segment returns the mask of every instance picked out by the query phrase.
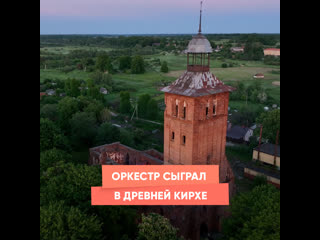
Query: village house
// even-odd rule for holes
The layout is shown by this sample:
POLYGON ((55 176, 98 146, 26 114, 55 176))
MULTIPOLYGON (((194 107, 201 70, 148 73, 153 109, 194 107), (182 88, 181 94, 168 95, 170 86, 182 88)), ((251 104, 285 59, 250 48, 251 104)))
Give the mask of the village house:
POLYGON ((253 77, 256 79, 264 79, 265 77, 263 73, 258 73, 253 77))
POLYGON ((256 147, 253 151, 253 154, 252 158, 253 162, 258 162, 264 164, 261 166, 257 166, 256 164, 252 164, 244 168, 244 175, 248 178, 253 179, 258 176, 262 176, 266 177, 267 181, 272 184, 279 188, 280 188, 280 146, 275 144, 265 143, 260 146, 256 147), (267 168, 263 167, 263 165, 270 166, 267 168), (273 167, 276 169, 271 169, 269 168, 273 167), (277 169, 279 170, 274 170, 277 169))
POLYGON ((47 91, 46 89, 46 93, 48 96, 52 96, 55 95, 56 91, 53 89, 48 89, 47 91))
POLYGON ((253 129, 247 127, 234 125, 236 126, 232 126, 228 127, 227 136, 227 141, 233 142, 236 143, 247 143, 250 141, 250 137, 253 136, 253 129))
POLYGON ((266 48, 268 49, 264 49, 264 56, 275 56, 280 57, 280 49, 274 48, 266 48))
POLYGON ((101 93, 105 95, 109 94, 108 93, 107 89, 105 88, 100 88, 100 93, 101 93))
POLYGON ((219 52, 223 49, 223 45, 219 46, 219 44, 214 50, 215 52, 219 52))
POLYGON ((278 167, 280 170, 280 147, 281 146, 268 143, 265 143, 260 146, 256 147, 253 151, 253 160, 255 161, 259 161, 265 164, 267 164, 278 167), (260 150, 260 154, 259 152, 260 150))
POLYGON ((244 47, 243 46, 241 47, 234 47, 230 48, 231 52, 236 53, 240 53, 238 52, 243 53, 244 51, 244 47))

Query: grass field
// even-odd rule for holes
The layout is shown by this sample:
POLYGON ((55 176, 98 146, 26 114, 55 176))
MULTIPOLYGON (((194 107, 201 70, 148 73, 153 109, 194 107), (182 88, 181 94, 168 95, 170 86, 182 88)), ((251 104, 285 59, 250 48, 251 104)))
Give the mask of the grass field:
POLYGON ((84 50, 103 51, 108 52, 112 50, 111 48, 92 47, 88 47, 82 46, 81 47, 77 46, 65 46, 63 47, 48 47, 40 48, 40 49, 44 54, 45 55, 46 53, 51 54, 68 54, 72 51, 77 50, 84 50))
MULTIPOLYGON (((157 54, 158 55, 145 56, 146 61, 150 61, 154 59, 159 59, 162 61, 167 61, 170 72, 166 74, 160 73, 158 67, 149 70, 144 74, 135 75, 133 74, 114 74, 113 77, 114 82, 117 86, 130 91, 133 98, 146 93, 151 94, 157 101, 163 101, 164 95, 159 89, 161 88, 161 81, 173 81, 177 78, 185 71, 187 60, 185 55, 165 54, 167 55, 157 54)), ((266 65, 261 61, 253 61, 229 60, 223 61, 212 58, 211 65, 211 72, 217 76, 221 80, 227 84, 236 81, 240 81, 247 85, 257 80, 252 77, 257 73, 262 73, 265 75, 265 79, 260 79, 261 82, 267 93, 275 99, 279 104, 280 100, 280 66, 274 66, 266 65), (225 68, 220 68, 223 62, 233 63, 237 67, 225 68), (273 84, 275 82, 279 83, 277 85, 273 84)), ((40 82, 42 82, 46 79, 62 79, 73 78, 85 80, 89 78, 91 73, 76 70, 69 73, 64 73, 59 70, 51 69, 45 70, 40 68, 40 82)), ((73 47, 68 47, 64 48, 47 48, 47 51, 65 53, 77 49, 73 47)), ((119 100, 119 93, 114 93, 106 96, 106 99, 110 102, 119 100)), ((230 101, 231 108, 240 108, 247 102, 237 101, 230 101)), ((262 108, 264 105, 248 103, 250 108, 262 108)), ((109 51, 111 49, 104 49, 105 51, 109 51)))

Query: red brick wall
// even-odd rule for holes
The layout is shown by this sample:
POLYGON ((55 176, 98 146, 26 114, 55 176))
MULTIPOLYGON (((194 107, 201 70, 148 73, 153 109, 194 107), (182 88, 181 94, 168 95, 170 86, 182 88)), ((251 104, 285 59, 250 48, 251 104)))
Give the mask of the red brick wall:
POLYGON ((121 164, 119 165, 159 165, 163 164, 163 157, 161 153, 156 151, 152 149, 145 152, 139 151, 131 148, 127 146, 121 144, 117 142, 118 143, 109 144, 93 148, 90 149, 90 153, 89 164, 92 165, 121 164), (153 154, 149 155, 148 153, 153 154))
POLYGON ((165 98, 166 109, 164 123, 164 158, 165 164, 197 164, 201 165, 210 164, 219 164, 224 160, 226 139, 228 113, 229 93, 224 93, 213 95, 193 98, 189 97, 166 93, 165 98), (178 100, 179 112, 178 116, 175 116, 176 108, 176 101, 178 100), (213 115, 213 107, 214 101, 216 104, 216 116, 213 115), (186 104, 186 119, 183 118, 183 108, 186 104), (186 144, 182 145, 183 136, 186 136, 186 144), (174 141, 171 140, 172 131, 175 133, 175 137, 174 141), (208 117, 206 114, 206 109, 208 105, 208 117))

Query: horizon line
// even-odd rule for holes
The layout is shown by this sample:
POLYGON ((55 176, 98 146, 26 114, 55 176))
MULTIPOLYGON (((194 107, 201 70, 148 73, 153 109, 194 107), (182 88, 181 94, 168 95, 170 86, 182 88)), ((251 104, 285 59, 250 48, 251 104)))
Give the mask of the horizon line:
MULTIPOLYGON (((114 36, 123 35, 190 35, 199 34, 197 33, 142 33, 126 34, 123 33, 121 34, 110 33, 112 34, 104 33, 63 33, 59 34, 55 33, 40 33, 40 37, 42 35, 80 35, 86 35, 86 36, 90 35, 94 36, 95 35, 110 35, 114 36)), ((234 32, 232 33, 202 33, 202 35, 208 35, 215 34, 219 35, 224 34, 262 34, 280 34, 280 32, 259 33, 255 32, 239 33, 234 32)))

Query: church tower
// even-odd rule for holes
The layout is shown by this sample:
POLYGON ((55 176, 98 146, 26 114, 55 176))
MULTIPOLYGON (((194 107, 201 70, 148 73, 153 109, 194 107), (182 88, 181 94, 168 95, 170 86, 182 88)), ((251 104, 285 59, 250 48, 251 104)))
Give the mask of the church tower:
POLYGON ((199 33, 193 37, 188 46, 187 53, 187 71, 183 74, 174 82, 161 90, 165 93, 165 101, 166 109, 164 115, 164 160, 165 164, 182 165, 220 165, 220 175, 224 175, 219 179, 225 182, 230 168, 226 158, 225 152, 228 114, 229 94, 234 89, 226 85, 210 72, 210 55, 213 51, 210 43, 207 39, 201 32, 201 21, 202 9, 200 15, 199 33))

